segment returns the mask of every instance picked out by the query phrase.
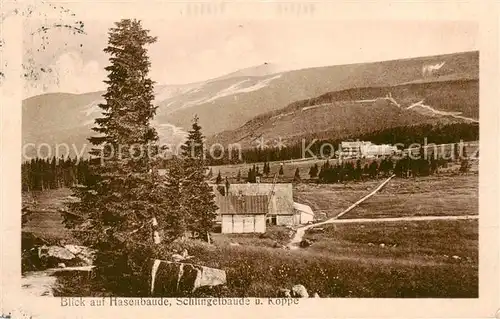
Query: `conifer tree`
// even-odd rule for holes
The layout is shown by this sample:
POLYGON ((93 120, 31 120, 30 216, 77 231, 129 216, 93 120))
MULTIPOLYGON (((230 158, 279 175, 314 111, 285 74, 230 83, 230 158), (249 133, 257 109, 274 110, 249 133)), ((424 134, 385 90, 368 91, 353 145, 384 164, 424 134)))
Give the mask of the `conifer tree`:
POLYGON ((239 183, 241 180, 241 170, 238 170, 237 177, 236 175, 236 179, 239 183))
POLYGON ((357 180, 361 180, 363 171, 362 168, 361 164, 361 160, 359 158, 356 162, 356 166, 354 174, 354 178, 357 180))
POLYGON ((299 182, 301 179, 300 175, 300 171, 298 167, 297 167, 295 171, 294 177, 294 181, 299 182))
POLYGON ((222 181, 222 179, 220 171, 219 171, 217 176, 216 179, 215 183, 218 184, 220 184, 222 181))
POLYGON ((225 181, 226 193, 227 193, 229 192, 230 184, 227 176, 225 177, 225 181))
POLYGON ((281 176, 284 175, 283 164, 280 165, 279 173, 277 173, 281 176))
POLYGON ((247 182, 251 183, 255 183, 256 181, 256 176, 254 168, 250 168, 248 172, 247 181, 247 182))
POLYGON ((461 160, 460 167, 459 171, 462 173, 466 173, 470 170, 470 166, 471 166, 469 161, 468 158, 465 158, 461 160))
POLYGON ((154 43, 157 39, 149 35, 149 31, 142 28, 140 21, 127 19, 123 19, 110 29, 108 43, 104 51, 110 55, 110 65, 104 69, 108 72, 107 92, 103 95, 105 102, 100 104, 103 116, 95 120, 94 132, 100 135, 88 138, 95 147, 89 152, 93 157, 88 178, 83 186, 74 188, 75 196, 79 197, 80 201, 71 205, 72 215, 81 217, 65 220, 67 227, 77 227, 81 230, 76 233, 83 243, 97 250, 95 275, 103 286, 119 295, 138 295, 147 294, 148 285, 143 276, 146 263, 153 255, 152 219, 156 218, 159 228, 168 228, 166 220, 170 219, 170 214, 178 211, 178 207, 172 208, 172 204, 180 195, 165 191, 166 186, 156 173, 156 160, 158 136, 151 123, 157 108, 152 104, 154 99, 153 87, 154 83, 148 76, 150 65, 146 46, 154 43))
MULTIPOLYGON (((189 230, 199 233, 204 238, 208 241, 208 235, 215 222, 217 207, 214 200, 214 195, 212 189, 207 182, 205 177, 206 165, 204 149, 204 137, 201 131, 201 127, 198 122, 198 117, 194 115, 192 128, 189 132, 185 144, 181 146, 182 151, 184 174, 186 176, 182 185, 182 191, 186 197, 186 201, 184 204, 187 209, 189 218, 188 225, 189 230)), ((219 172, 218 177, 222 179, 219 172)))
POLYGON ((265 162, 264 165, 263 172, 267 178, 268 174, 269 176, 270 171, 270 167, 268 162, 265 162))
POLYGON ((372 178, 376 178, 378 174, 378 165, 376 161, 372 161, 369 166, 369 176, 372 178))
POLYGON ((309 174, 310 178, 314 178, 317 177, 318 173, 318 166, 316 162, 313 166, 312 165, 309 171, 309 174))

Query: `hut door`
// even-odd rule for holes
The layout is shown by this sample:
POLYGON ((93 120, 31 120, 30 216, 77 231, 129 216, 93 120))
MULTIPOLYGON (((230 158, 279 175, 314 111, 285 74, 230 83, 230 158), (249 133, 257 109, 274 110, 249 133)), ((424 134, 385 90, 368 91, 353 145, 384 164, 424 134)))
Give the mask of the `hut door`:
POLYGON ((255 232, 255 220, 253 215, 246 215, 248 216, 243 216, 243 232, 246 233, 250 233, 255 232))

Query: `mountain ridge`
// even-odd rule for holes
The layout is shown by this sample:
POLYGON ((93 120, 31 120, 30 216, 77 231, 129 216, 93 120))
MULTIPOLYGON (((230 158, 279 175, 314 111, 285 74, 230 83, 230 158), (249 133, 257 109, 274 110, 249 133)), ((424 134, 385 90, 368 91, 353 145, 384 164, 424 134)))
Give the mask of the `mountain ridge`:
MULTIPOLYGON (((176 142, 182 139, 185 132, 190 126, 193 115, 198 114, 205 135, 212 139, 225 132, 235 131, 262 115, 274 111, 278 112, 296 102, 316 98, 322 95, 351 89, 371 87, 389 87, 401 85, 414 85, 426 87, 428 83, 449 83, 462 80, 479 80, 479 51, 470 51, 459 53, 386 61, 299 69, 269 74, 273 69, 264 67, 262 75, 248 76, 239 70, 211 80, 189 84, 171 85, 158 85, 155 89, 155 104, 159 106, 154 125, 162 129, 162 139, 176 142)), ((28 98, 23 101, 23 124, 22 129, 23 145, 27 143, 46 143, 50 144, 70 142, 79 145, 86 143, 86 138, 92 134, 90 127, 100 111, 96 105, 102 101, 102 91, 79 94, 67 93, 49 93, 28 98)), ((431 104, 437 110, 463 112, 463 110, 442 109, 441 105, 431 104)), ((414 94, 413 104, 427 97, 414 94)), ((453 91, 446 90, 448 97, 455 100, 453 91)), ((477 95, 471 85, 467 94, 477 95)), ((458 94, 461 100, 466 96, 458 94)))

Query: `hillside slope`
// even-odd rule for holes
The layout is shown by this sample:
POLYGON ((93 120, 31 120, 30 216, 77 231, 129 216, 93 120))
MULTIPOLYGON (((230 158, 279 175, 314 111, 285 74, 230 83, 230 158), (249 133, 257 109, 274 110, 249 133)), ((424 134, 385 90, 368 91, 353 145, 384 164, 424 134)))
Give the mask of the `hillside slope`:
POLYGON ((477 80, 461 80, 414 84, 408 84, 390 87, 366 88, 352 89, 327 93, 318 97, 295 102, 280 110, 271 112, 258 116, 238 129, 224 132, 215 135, 210 138, 210 142, 224 144, 239 143, 245 148, 256 146, 264 139, 269 142, 268 146, 272 146, 272 142, 280 138, 292 143, 311 136, 327 138, 342 138, 354 135, 358 135, 392 127, 422 124, 442 124, 458 122, 478 122, 479 104, 479 84, 477 80))
MULTIPOLYGON (((416 99, 439 97, 439 93, 425 86, 430 82, 450 82, 460 80, 477 80, 479 71, 479 52, 466 52, 453 54, 389 61, 313 68, 275 73, 280 68, 272 64, 245 69, 208 81, 183 85, 158 85, 155 89, 156 98, 155 102, 159 107, 154 123, 164 142, 175 143, 182 140, 194 114, 198 115, 205 135, 210 136, 223 132, 220 136, 229 136, 224 140, 235 140, 229 134, 239 134, 238 129, 261 119, 259 115, 277 112, 297 101, 309 99, 330 92, 339 92, 355 88, 380 87, 388 87, 406 84, 427 91, 421 94, 416 92, 414 103, 420 102, 416 99)), ((92 134, 91 127, 95 118, 101 113, 97 106, 102 100, 103 91, 77 95, 61 93, 44 94, 23 100, 23 116, 22 135, 23 145, 30 143, 47 143, 51 145, 62 143, 74 144, 79 151, 86 142, 86 138, 92 134)), ((458 111, 473 117, 478 114, 478 107, 472 103, 469 110, 465 110, 461 104, 462 97, 457 98, 450 92, 449 99, 457 101, 446 106, 437 106, 425 99, 425 102, 441 110, 458 111)), ((414 111, 424 107, 416 106, 414 111)), ((399 93, 392 91, 394 97, 399 93)), ((332 101, 340 99, 332 97, 332 101)))

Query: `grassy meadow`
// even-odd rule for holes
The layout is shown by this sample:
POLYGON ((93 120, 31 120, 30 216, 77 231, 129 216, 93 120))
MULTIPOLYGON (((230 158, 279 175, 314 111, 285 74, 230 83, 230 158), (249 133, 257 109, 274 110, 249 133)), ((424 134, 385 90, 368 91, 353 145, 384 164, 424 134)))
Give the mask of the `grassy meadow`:
MULTIPOLYGON (((225 296, 274 297, 279 288, 287 288, 295 284, 303 284, 311 294, 317 292, 321 297, 464 298, 474 298, 478 296, 478 220, 439 221, 413 221, 325 225, 319 230, 313 229, 306 232, 305 237, 313 243, 310 247, 296 250, 287 250, 279 247, 288 242, 293 233, 286 227, 268 227, 266 234, 212 234, 212 244, 189 240, 180 240, 172 244, 179 249, 187 248, 195 263, 226 270, 228 281, 226 287, 210 291, 209 296, 225 296)), ((394 179, 380 192, 341 218, 367 218, 433 215, 457 215, 478 214, 478 176, 474 172, 464 175, 444 174, 413 179, 394 179)), ((310 205, 317 214, 324 213, 324 218, 334 216, 368 193, 379 184, 381 180, 339 184, 294 183, 294 200, 310 205)), ((37 212, 23 230, 60 239, 66 243, 73 241, 71 233, 62 227, 60 216, 53 210, 63 205, 70 191, 62 189, 35 194, 37 212)), ((63 275, 58 278, 59 287, 54 294, 60 296, 99 296, 109 294, 96 283, 85 275, 63 275)), ((34 205, 31 196, 25 196, 25 202, 34 205)))
MULTIPOLYGON (((420 216, 471 215, 478 214, 478 175, 472 173, 465 175, 442 175, 405 179, 394 178, 386 186, 367 201, 362 203, 352 211, 341 218, 370 218, 393 217, 420 216)), ((296 184, 294 190, 294 201, 309 205, 318 216, 333 217, 367 194, 383 181, 383 179, 342 184, 296 184)))

